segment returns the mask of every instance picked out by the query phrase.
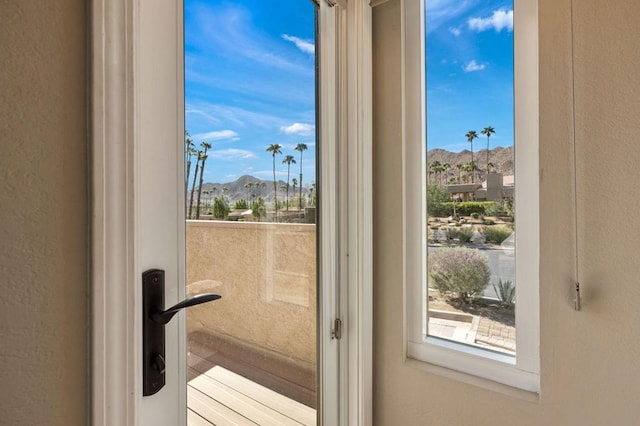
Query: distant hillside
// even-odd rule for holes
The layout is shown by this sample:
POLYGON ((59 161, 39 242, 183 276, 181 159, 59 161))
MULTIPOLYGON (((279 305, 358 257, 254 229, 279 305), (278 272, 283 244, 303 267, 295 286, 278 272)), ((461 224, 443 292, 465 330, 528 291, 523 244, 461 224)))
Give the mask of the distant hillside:
MULTIPOLYGON (((260 179, 249 175, 244 175, 232 182, 216 183, 203 183, 203 199, 209 200, 215 196, 221 196, 225 187, 224 194, 233 203, 240 199, 251 201, 254 195, 258 197, 263 197, 267 203, 272 203, 274 199, 273 181, 260 179), (244 187, 248 184, 252 184, 252 187, 244 187), (255 187, 255 183, 260 184, 255 187)), ((438 161, 443 164, 448 163, 452 166, 447 174, 447 178, 457 177, 456 164, 465 164, 471 160, 471 154, 469 150, 456 153, 440 149, 434 149, 427 152, 427 162, 438 161)), ((495 164, 494 170, 505 175, 512 175, 514 170, 514 152, 513 147, 506 148, 497 147, 489 151, 489 161, 495 164)), ((479 168, 484 172, 486 160, 486 148, 473 153, 474 159, 479 168)), ((287 185, 285 180, 278 180, 278 200, 284 201, 286 192, 283 188, 287 185)), ((309 194, 310 186, 306 181, 302 190, 304 195, 309 194)), ((298 187, 294 192, 291 186, 290 191, 290 199, 300 192, 298 187)), ((191 181, 188 188, 191 189, 191 181)))
MULTIPOLYGON (((225 195, 232 204, 241 198, 251 202, 255 197, 262 197, 268 203, 274 202, 275 197, 273 185, 273 180, 264 180, 248 175, 244 175, 234 181, 221 183, 213 183, 209 182, 203 184, 203 193, 202 197, 207 200, 216 196, 225 195), (247 183, 252 185, 246 188, 247 183)), ((284 201, 286 197, 286 181, 278 179, 277 184, 278 189, 277 196, 279 201, 284 201)), ((293 194, 293 187, 290 186, 289 198, 293 199, 295 194, 300 194, 298 186, 293 194)), ((309 185, 305 184, 302 190, 303 196, 309 193, 309 185)))
MULTIPOLYGON (((456 164, 464 164, 471 161, 471 152, 468 150, 464 150, 458 153, 455 153, 440 149, 435 149, 427 151, 427 164, 437 160, 442 164, 447 163, 451 165, 451 169, 448 173, 448 177, 456 177, 457 173, 456 164)), ((504 148, 502 147, 497 147, 489 151, 489 161, 496 166, 491 170, 508 175, 514 175, 514 151, 513 147, 504 148)), ((474 151, 474 160, 478 168, 483 171, 486 169, 486 149, 482 149, 478 151, 474 151)))

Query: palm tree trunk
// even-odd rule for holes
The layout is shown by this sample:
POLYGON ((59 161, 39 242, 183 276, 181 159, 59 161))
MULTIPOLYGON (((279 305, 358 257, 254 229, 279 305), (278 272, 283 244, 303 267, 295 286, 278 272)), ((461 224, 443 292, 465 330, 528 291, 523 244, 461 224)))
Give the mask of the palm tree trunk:
POLYGON ((198 158, 197 162, 191 190, 189 208, 187 217, 192 219, 193 205, 194 197, 196 181, 198 174, 200 161, 198 158))
POLYGON ((302 182, 303 175, 302 172, 302 158, 303 152, 301 149, 300 154, 300 173, 299 180, 300 178, 299 187, 299 215, 302 211, 302 187, 303 189, 302 182))
POLYGON ((475 167, 473 151, 473 143, 471 140, 471 183, 474 183, 475 167))
POLYGON ((197 201, 196 214, 196 219, 199 220, 200 214, 201 196, 203 181, 203 173, 204 171, 206 158, 204 158, 203 157, 202 164, 200 171, 200 175, 198 193, 197 201))
POLYGON ((489 136, 487 136, 487 144, 486 161, 486 171, 487 179, 488 181, 489 167, 489 136))
POLYGON ((275 221, 277 222, 278 213, 277 194, 277 186, 275 168, 275 152, 273 155, 273 174, 274 190, 275 210, 275 221))
POLYGON ((289 190, 290 172, 290 164, 289 162, 288 167, 287 183, 286 190, 286 210, 288 213, 289 209, 289 190))
MULTIPOLYGON (((185 179, 185 197, 187 196, 188 192, 188 178, 190 174, 191 162, 191 157, 190 155, 187 161, 187 165, 185 179)), ((187 218, 189 217, 188 206, 185 198, 185 217, 187 218)))

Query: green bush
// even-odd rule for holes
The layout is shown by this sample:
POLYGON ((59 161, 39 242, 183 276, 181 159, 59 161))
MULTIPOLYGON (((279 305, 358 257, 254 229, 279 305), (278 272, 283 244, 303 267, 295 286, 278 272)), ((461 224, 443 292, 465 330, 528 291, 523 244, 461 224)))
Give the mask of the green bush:
POLYGON ((251 205, 252 213, 252 214, 257 221, 260 221, 261 217, 267 216, 266 215, 266 208, 263 197, 258 197, 257 199, 253 201, 251 205))
POLYGON ((483 219, 483 223, 486 225, 495 225, 495 221, 491 219, 483 219))
MULTIPOLYGON (((476 201, 468 201, 464 202, 456 202, 455 205, 456 213, 459 215, 469 216, 473 213, 478 213, 478 215, 486 215, 486 209, 497 203, 490 201, 484 201, 480 202, 476 201)), ((451 209, 453 211, 454 202, 445 202, 447 203, 442 203, 443 207, 451 209)))
POLYGON ((455 292, 463 301, 468 302, 470 298, 477 294, 482 293, 489 283, 490 277, 490 271, 487 258, 484 254, 477 250, 465 248, 444 248, 436 251, 429 255, 428 264, 428 273, 431 285, 441 292, 455 292))
POLYGON ((474 219, 478 219, 480 216, 480 214, 476 212, 474 212, 469 215, 474 219))
POLYGON ((497 244, 501 244, 504 241, 511 235, 513 231, 508 228, 503 226, 497 227, 488 227, 484 228, 483 233, 487 242, 493 242, 497 244))
POLYGON ((218 219, 222 219, 226 218, 230 210, 228 201, 227 201, 226 197, 223 196, 219 197, 215 197, 213 208, 213 213, 214 217, 218 219))
POLYGON ((513 217, 513 200, 505 200, 501 202, 494 202, 486 207, 486 216, 505 217, 513 217))
POLYGON ((446 217, 451 216, 453 212, 452 203, 449 202, 450 198, 450 194, 446 187, 431 182, 427 187, 427 215, 434 217, 446 217))
POLYGON ((248 209, 249 207, 249 206, 246 200, 242 199, 240 199, 234 203, 234 209, 248 209))
POLYGON ((457 230, 456 238, 457 237, 458 238, 460 242, 465 242, 465 243, 470 241, 473 235, 473 228, 469 227, 462 227, 457 230))

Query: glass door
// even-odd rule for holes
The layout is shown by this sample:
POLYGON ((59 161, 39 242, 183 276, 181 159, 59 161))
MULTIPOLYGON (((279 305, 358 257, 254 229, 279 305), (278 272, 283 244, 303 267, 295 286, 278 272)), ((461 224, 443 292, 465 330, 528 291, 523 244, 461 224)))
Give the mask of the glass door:
POLYGON ((316 424, 318 403, 318 354, 317 321, 319 313, 318 270, 319 181, 315 166, 318 159, 317 20, 317 5, 311 1, 291 0, 278 2, 185 0, 185 134, 186 296, 210 291, 223 296, 218 302, 191 308, 187 313, 187 409, 189 424, 316 424))

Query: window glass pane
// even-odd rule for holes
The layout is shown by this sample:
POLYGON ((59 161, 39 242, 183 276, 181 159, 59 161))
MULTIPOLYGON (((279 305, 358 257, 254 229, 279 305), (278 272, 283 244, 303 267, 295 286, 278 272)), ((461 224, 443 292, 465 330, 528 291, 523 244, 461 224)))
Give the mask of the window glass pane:
POLYGON ((427 335, 514 355, 516 348, 515 311, 515 230, 514 197, 515 182, 514 157, 514 112, 513 1, 473 1, 467 2, 426 0, 427 157, 428 271, 427 335))

